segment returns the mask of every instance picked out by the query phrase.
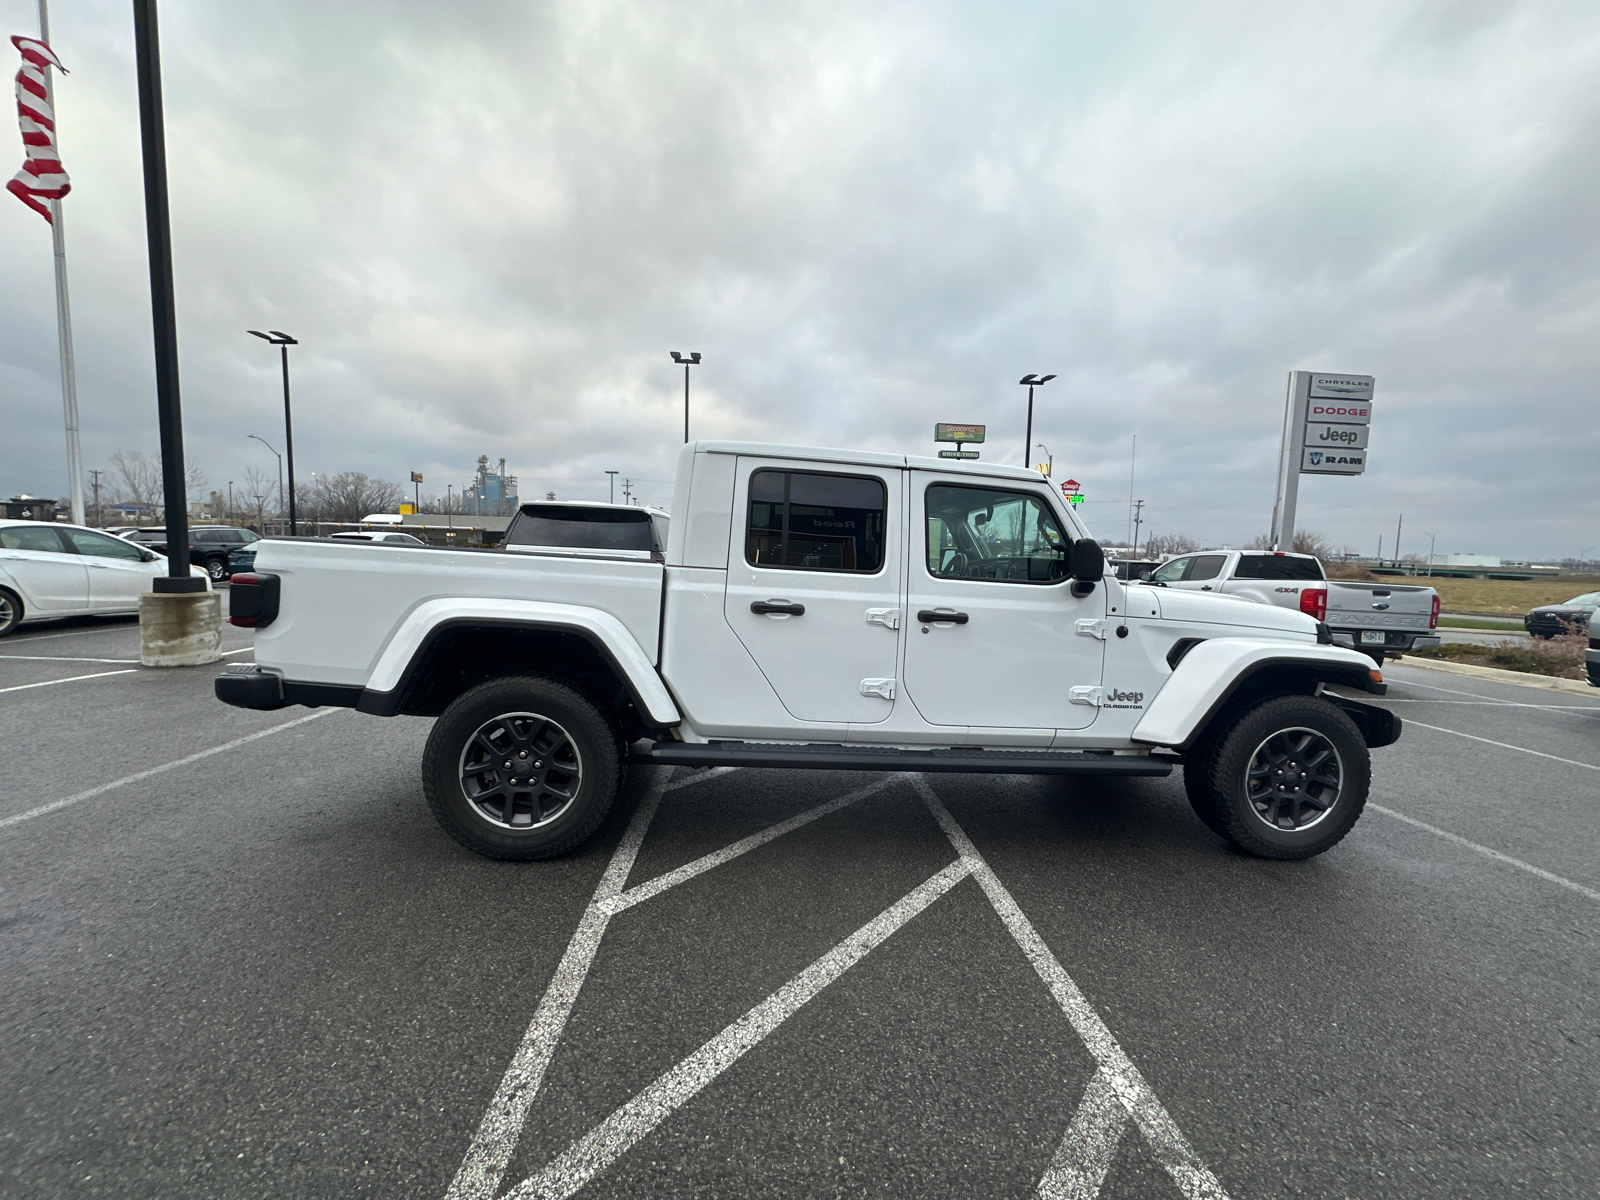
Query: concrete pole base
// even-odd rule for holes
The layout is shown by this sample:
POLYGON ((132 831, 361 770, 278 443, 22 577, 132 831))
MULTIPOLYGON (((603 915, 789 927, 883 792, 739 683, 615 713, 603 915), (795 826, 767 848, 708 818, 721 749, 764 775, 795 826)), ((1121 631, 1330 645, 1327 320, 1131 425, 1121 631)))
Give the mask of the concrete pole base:
POLYGON ((140 597, 139 615, 141 664, 148 667, 171 667, 201 665, 219 661, 222 629, 221 595, 213 590, 200 593, 143 593, 140 597))

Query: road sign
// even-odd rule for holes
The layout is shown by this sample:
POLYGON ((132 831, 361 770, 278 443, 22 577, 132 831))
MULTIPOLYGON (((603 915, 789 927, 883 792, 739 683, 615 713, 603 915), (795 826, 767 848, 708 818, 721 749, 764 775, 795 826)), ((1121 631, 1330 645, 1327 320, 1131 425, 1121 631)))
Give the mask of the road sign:
POLYGON ((1370 426, 1366 424, 1313 424, 1307 423, 1302 444, 1307 447, 1333 450, 1343 448, 1363 449, 1367 446, 1370 426))
POLYGON ((964 424, 936 423, 934 440, 939 442, 980 443, 985 442, 986 426, 979 424, 964 424))
POLYGON ((955 450, 940 450, 937 455, 942 459, 953 459, 974 460, 980 457, 979 451, 955 450))
POLYGON ((1301 473, 1352 475, 1364 473, 1367 452, 1363 449, 1321 449, 1305 446, 1302 451, 1301 473))
POLYGON ((414 483, 419 484, 424 481, 422 473, 416 472, 411 472, 411 481, 414 483))

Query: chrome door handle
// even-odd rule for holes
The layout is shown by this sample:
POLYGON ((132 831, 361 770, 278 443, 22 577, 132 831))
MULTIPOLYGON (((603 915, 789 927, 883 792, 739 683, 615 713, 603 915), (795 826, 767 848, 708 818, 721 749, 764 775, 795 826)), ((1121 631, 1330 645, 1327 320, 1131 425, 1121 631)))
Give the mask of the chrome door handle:
POLYGON ((944 622, 962 625, 968 623, 969 617, 967 613, 954 611, 925 609, 918 612, 917 617, 918 621, 924 623, 944 622))
POLYGON ((751 612, 759 615, 776 614, 782 614, 795 616, 804 615, 805 609, 802 604, 790 602, 785 600, 754 601, 750 606, 751 612))

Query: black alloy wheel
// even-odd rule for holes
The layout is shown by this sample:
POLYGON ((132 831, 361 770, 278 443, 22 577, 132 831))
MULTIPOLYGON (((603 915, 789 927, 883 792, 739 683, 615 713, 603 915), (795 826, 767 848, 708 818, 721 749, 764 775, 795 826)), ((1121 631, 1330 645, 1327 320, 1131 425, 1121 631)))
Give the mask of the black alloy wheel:
POLYGON ((469 689, 447 707, 430 732, 423 760, 423 785, 428 805, 445 831, 463 846, 487 857, 512 860, 537 860, 565 853, 586 840, 604 819, 622 782, 624 742, 614 725, 587 696, 564 683, 538 675, 496 679, 469 689))
POLYGON ((212 558, 206 561, 205 568, 207 573, 214 582, 220 582, 229 578, 225 559, 212 558))
POLYGON ((1261 858, 1298 859, 1320 854, 1338 843, 1354 825, 1366 804, 1371 775, 1369 751, 1364 738, 1349 716, 1331 701, 1316 696, 1283 696, 1263 701, 1229 719, 1210 758, 1210 776, 1215 815, 1222 832, 1238 847, 1261 858))
POLYGON ((497 715, 474 732, 461 754, 458 771, 460 786, 474 813, 494 826, 507 830, 528 829, 557 819, 576 799, 583 777, 582 757, 569 733, 557 723, 541 714, 520 712, 497 715))
POLYGON ((24 607, 20 597, 8 589, 0 588, 0 638, 11 634, 20 624, 24 614, 24 607))

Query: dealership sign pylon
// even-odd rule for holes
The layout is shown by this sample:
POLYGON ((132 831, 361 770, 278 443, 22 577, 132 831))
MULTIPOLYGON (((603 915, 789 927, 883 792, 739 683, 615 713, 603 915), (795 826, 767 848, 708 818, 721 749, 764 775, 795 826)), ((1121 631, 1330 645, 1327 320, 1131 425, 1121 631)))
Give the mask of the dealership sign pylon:
POLYGON ((1288 379, 1271 536, 1273 549, 1291 549, 1294 537, 1299 475, 1303 474, 1358 475, 1365 471, 1374 387, 1373 376, 1291 370, 1288 379))

